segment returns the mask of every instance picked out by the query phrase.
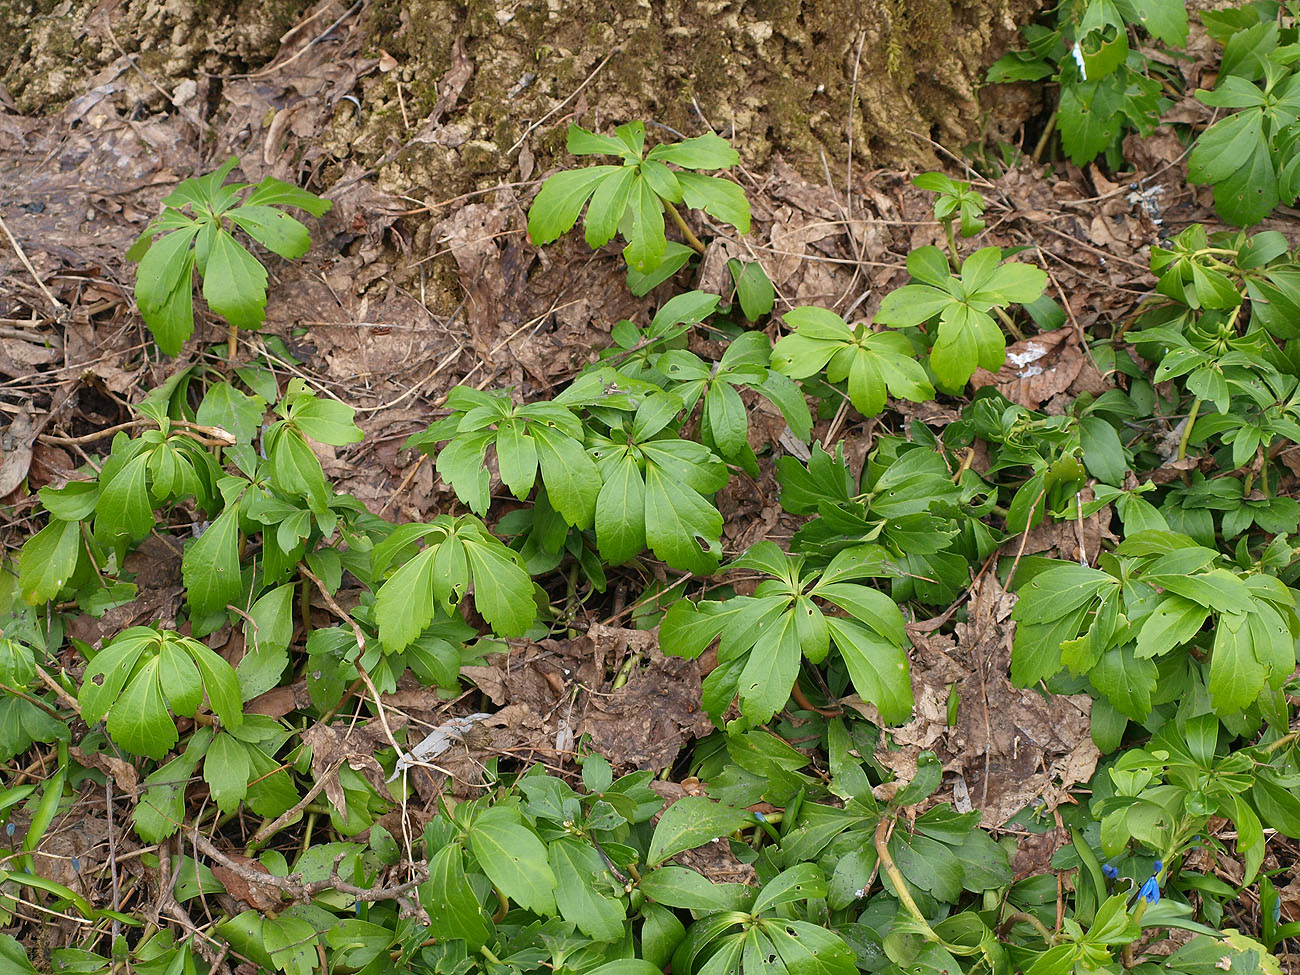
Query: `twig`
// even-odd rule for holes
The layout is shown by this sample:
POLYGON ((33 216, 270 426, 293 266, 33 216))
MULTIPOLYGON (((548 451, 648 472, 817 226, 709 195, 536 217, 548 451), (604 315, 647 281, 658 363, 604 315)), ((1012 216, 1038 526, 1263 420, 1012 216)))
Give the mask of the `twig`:
POLYGON ((355 665, 359 675, 370 692, 377 709, 377 716, 388 740, 400 757, 405 750, 397 742, 388 724, 381 697, 366 670, 360 662, 366 651, 366 640, 361 627, 351 615, 341 608, 321 580, 308 568, 300 563, 298 567, 299 571, 314 583, 332 612, 351 627, 359 649, 357 661, 355 665))
POLYGON ((284 61, 270 65, 260 71, 242 75, 235 75, 231 77, 256 78, 265 77, 278 71, 293 63, 327 37, 340 25, 347 19, 360 10, 363 5, 364 0, 356 0, 352 7, 336 19, 333 23, 301 49, 284 61))
POLYGON ((276 833, 302 812, 324 789, 330 774, 337 770, 337 765, 334 770, 319 776, 303 798, 291 808, 283 813, 273 821, 262 826, 249 841, 245 849, 251 851, 261 847, 276 833))
POLYGON ((0 217, 0 226, 20 261, 30 274, 40 290, 54 308, 57 315, 61 315, 66 311, 65 307, 52 293, 41 279, 20 245, 9 229, 2 217, 0 217))
POLYGON ((195 829, 192 834, 192 842, 207 857, 216 861, 247 882, 277 889, 294 901, 305 902, 326 891, 337 891, 364 902, 375 902, 400 899, 428 879, 427 869, 422 863, 412 864, 417 878, 389 887, 362 888, 343 880, 338 873, 336 862, 328 878, 303 883, 301 874, 296 873, 283 877, 261 872, 231 858, 195 829))
POLYGON ((522 146, 532 132, 544 124, 557 113, 575 97, 590 83, 616 54, 621 53, 622 47, 614 47, 574 91, 539 120, 528 127, 516 143, 507 150, 507 154, 514 152, 522 146))
POLYGON ((54 692, 61 702, 70 708, 79 716, 81 715, 80 707, 77 699, 73 697, 46 671, 38 664, 34 663, 35 672, 42 682, 54 692))
MULTIPOLYGON (((97 441, 127 430, 156 425, 152 419, 137 418, 132 420, 76 437, 66 437, 50 434, 39 434, 39 440, 64 445, 77 445, 97 441)), ((188 433, 201 435, 193 438, 212 446, 231 446, 239 443, 235 436, 221 427, 207 426, 182 420, 168 420, 169 425, 184 430, 188 433)))

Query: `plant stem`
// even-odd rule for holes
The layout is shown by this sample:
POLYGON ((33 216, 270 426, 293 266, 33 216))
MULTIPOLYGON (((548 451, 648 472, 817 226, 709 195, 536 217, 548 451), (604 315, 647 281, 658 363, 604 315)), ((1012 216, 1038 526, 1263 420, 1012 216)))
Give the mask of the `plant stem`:
POLYGON ((1183 432, 1180 439, 1176 459, 1182 461, 1185 457, 1191 431, 1194 425, 1201 404, 1201 400, 1198 396, 1193 402, 1189 412, 1183 432))
POLYGON ((666 208, 678 228, 685 238, 687 244, 700 254, 704 254, 705 247, 688 226, 678 210, 671 202, 665 201, 666 208))
POLYGON ((1018 922, 1026 923, 1033 927, 1047 945, 1051 946, 1054 941, 1054 935, 1041 920, 1031 914, 1024 912, 1014 912, 1004 919, 998 930, 999 937, 1004 938, 1009 933, 1012 926, 1018 922))
POLYGON ((994 305, 993 309, 1008 331, 1019 341, 1023 340, 1024 336, 1004 309, 994 305))
POLYGON ((1032 154, 1032 158, 1035 164, 1040 162, 1055 128, 1057 120, 1058 114, 1057 110, 1053 110, 1046 123, 1042 134, 1039 139, 1032 154))
POLYGON ((238 342, 238 330, 236 325, 230 323, 228 335, 228 352, 227 361, 229 365, 233 366, 237 352, 238 342))
POLYGON ((875 829, 873 842, 881 867, 893 885, 899 901, 912 917, 928 941, 940 943, 941 939, 929 924, 913 898, 905 880, 888 849, 888 840, 891 827, 895 821, 892 816, 884 816, 875 829))
POLYGON ((951 259, 955 272, 960 273, 962 264, 957 247, 954 223, 954 219, 949 219, 944 222, 946 238, 951 259))

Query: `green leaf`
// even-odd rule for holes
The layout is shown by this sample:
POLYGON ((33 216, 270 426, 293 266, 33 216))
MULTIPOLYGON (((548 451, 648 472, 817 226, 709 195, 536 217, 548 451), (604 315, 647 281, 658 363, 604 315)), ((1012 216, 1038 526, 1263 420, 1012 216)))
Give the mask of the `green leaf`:
MULTIPOLYGON (((656 556, 672 567, 700 575, 708 575, 716 571, 721 555, 720 536, 724 520, 718 510, 691 487, 671 477, 670 473, 655 463, 647 463, 644 479, 644 519, 646 540, 656 556)), ((599 532, 599 510, 597 518, 599 532)))
POLYGON ((785 613, 759 635, 752 648, 738 681, 738 690, 741 710, 747 720, 754 725, 764 723, 786 704, 799 671, 801 650, 795 611, 785 613))
POLYGON ((504 421, 498 425, 496 441, 498 467, 502 482, 519 500, 525 498, 532 488, 536 478, 538 462, 536 444, 533 438, 525 433, 525 424, 513 418, 504 421))
POLYGON ((909 667, 905 650, 900 646, 886 640, 854 621, 828 616, 827 621, 833 641, 845 663, 855 688, 862 699, 875 705, 887 724, 900 724, 911 716, 913 701, 909 667))
POLYGON ((203 776, 209 786, 212 797, 223 814, 235 811, 247 793, 250 769, 246 745, 223 733, 215 736, 208 748, 204 761, 203 776))
MULTIPOLYGON (((118 468, 107 483, 101 478, 100 492, 96 507, 95 534, 99 543, 123 552, 127 545, 147 535, 154 526, 153 512, 147 483, 148 465, 153 452, 142 451, 118 468)), ((161 446, 156 451, 166 451, 170 448, 161 446)))
POLYGON ((289 975, 314 975, 318 969, 317 934, 315 927, 304 918, 286 913, 277 917, 271 916, 265 918, 262 927, 263 946, 278 969, 289 975))
POLYGON ((658 265, 666 249, 666 242, 661 201, 650 186, 643 180, 637 178, 628 197, 628 213, 624 228, 624 235, 628 242, 624 250, 624 256, 629 266, 643 274, 648 274, 658 265))
POLYGON ((750 226, 750 206, 743 189, 737 183, 718 177, 706 176, 690 172, 679 172, 677 176, 682 189, 685 205, 697 209, 702 209, 720 221, 730 224, 743 234, 748 233, 750 226))
POLYGON ((1265 671, 1254 652, 1251 631, 1245 615, 1223 614, 1217 622, 1207 685, 1216 714, 1222 715, 1232 714, 1243 710, 1256 700, 1264 685, 1265 671))
POLYGON ((490 432, 482 431, 454 438, 437 456, 436 471, 442 479, 452 486, 460 500, 481 516, 487 513, 490 502, 489 490, 490 474, 484 460, 487 446, 493 436, 490 432))
POLYGON ((605 245, 614 237, 627 209, 633 192, 639 193, 641 188, 640 175, 636 167, 623 167, 599 182, 592 196, 587 211, 585 223, 585 240, 591 248, 596 249, 605 245))
POLYGON ((739 163, 739 155, 726 140, 710 132, 700 136, 669 144, 662 144, 651 149, 646 158, 650 160, 657 160, 696 170, 715 170, 728 168, 739 163))
POLYGON ((474 580, 474 606, 499 636, 521 637, 536 619, 536 605, 533 599, 533 584, 517 553, 483 531, 475 538, 463 537, 464 548, 474 580))
POLYGON ((1083 166, 1116 142, 1125 116, 1123 112, 1124 94, 1116 80, 1124 72, 1118 72, 1103 79, 1061 86, 1058 114, 1063 146, 1072 163, 1083 166))
POLYGON ((435 615, 433 559, 438 547, 430 547, 418 553, 384 582, 376 593, 375 604, 375 616, 379 622, 379 637, 385 649, 390 653, 396 653, 408 646, 423 632, 435 615))
POLYGON ((471 848, 475 858, 494 885, 523 907, 538 914, 547 915, 556 913, 555 895, 556 877, 548 861, 546 849, 538 838, 522 825, 519 811, 503 806, 496 806, 483 811, 475 820, 468 834, 471 848))
POLYGON ((229 234, 219 230, 215 235, 203 271, 203 295, 210 308, 237 328, 256 329, 265 319, 267 274, 261 263, 229 234))
POLYGON ((491 928, 478 899, 469 883, 464 870, 462 850, 460 844, 447 844, 438 851, 429 862, 429 879, 419 887, 420 902, 429 915, 429 935, 446 940, 463 939, 470 950, 477 951, 491 937, 491 928))
POLYGON ((197 411, 196 420, 203 425, 219 427, 231 433, 242 443, 250 443, 260 429, 267 402, 260 397, 247 395, 226 381, 209 386, 197 411))
POLYGON ((646 862, 651 867, 661 864, 676 854, 702 846, 721 836, 737 831, 753 821, 748 813, 715 802, 703 796, 688 796, 676 801, 665 810, 656 825, 650 844, 646 862))
POLYGON ((1135 655, 1144 659, 1161 655, 1192 640, 1201 629, 1209 614, 1209 609, 1179 595, 1168 595, 1160 603, 1143 624, 1138 636, 1135 655))
POLYGON ((1120 713, 1135 721, 1144 722, 1151 711, 1151 694, 1155 691, 1157 682, 1157 669, 1155 664, 1148 659, 1135 655, 1132 646, 1127 645, 1106 651, 1088 675, 1094 687, 1109 700, 1120 713))
POLYGON ((1186 4, 1181 0, 1129 0, 1138 21, 1152 36, 1175 48, 1182 48, 1186 46, 1188 34, 1188 14, 1186 4))
POLYGON ((593 527, 596 508, 602 485, 600 471, 578 441, 543 423, 535 423, 530 426, 530 433, 536 444, 537 457, 547 495, 552 505, 568 524, 584 530, 593 527))
POLYGON ((228 506, 186 550, 182 562, 182 573, 187 592, 187 600, 194 617, 209 617, 225 612, 227 604, 240 604, 243 585, 239 560, 239 505, 228 506))
POLYGON ((23 546, 19 562, 19 588, 23 598, 29 604, 34 605, 56 599, 76 570, 81 544, 80 523, 52 518, 47 526, 26 541, 23 546))
POLYGON ((783 904, 825 898, 827 891, 824 875, 820 867, 812 863, 802 863, 782 872, 764 885, 750 909, 749 913, 757 915, 783 904))
POLYGON ((623 937, 627 912, 622 903, 598 891, 594 883, 597 876, 606 873, 605 865, 596 850, 584 841, 565 836, 549 844, 549 862, 556 878, 555 898, 560 914, 573 923, 585 934, 598 941, 614 943, 623 937))
POLYGON ((267 205, 247 204, 228 212, 229 219, 248 233, 253 238, 273 252, 286 259, 296 259, 305 255, 310 248, 311 241, 308 229, 299 221, 288 214, 267 205))
POLYGON ((714 443, 724 458, 736 457, 747 444, 748 412, 736 389, 726 382, 714 382, 709 389, 704 400, 704 415, 714 443))
POLYGON ((168 355, 177 355, 193 330, 192 279, 195 261, 192 246, 200 228, 197 223, 155 239, 141 259, 137 272, 135 293, 138 306, 161 351, 168 355))
POLYGON ((623 453, 615 459, 601 465, 604 481, 598 496, 594 520, 600 554, 611 565, 622 564, 645 549, 646 516, 645 481, 636 461, 627 453, 623 453))
POLYGON ((237 673, 243 701, 248 701, 276 687, 289 662, 288 647, 292 638, 294 626, 293 608, 294 584, 286 584, 277 587, 262 595, 251 607, 244 625, 245 654, 238 664, 237 673))
POLYGON ((909 284, 895 290, 886 295, 876 315, 876 322, 894 327, 915 327, 929 321, 954 302, 953 295, 929 284, 909 284))
POLYGON ((674 241, 667 241, 664 254, 659 265, 651 271, 644 274, 629 267, 627 274, 628 289, 635 297, 642 297, 670 278, 685 266, 696 253, 691 247, 674 241))
POLYGON ((39 975, 38 971, 30 962, 25 951, 17 939, 7 934, 0 934, 0 959, 3 959, 14 975, 39 975))
POLYGON ((633 149, 621 136, 624 126, 620 128, 620 138, 614 138, 586 130, 572 123, 567 130, 566 150, 573 155, 616 155, 634 162, 640 158, 639 152, 633 149))
POLYGON ((318 218, 322 217, 333 205, 332 201, 323 199, 315 194, 279 179, 272 177, 265 177, 253 190, 245 202, 245 206, 289 206, 299 208, 318 218))
POLYGON ((1083 418, 1080 424, 1081 445, 1083 450, 1083 461, 1089 472, 1100 481, 1117 487, 1122 485, 1127 469, 1123 445, 1114 427, 1100 417, 1091 415, 1083 418))
POLYGON ((755 388, 778 408, 793 434, 802 441, 807 441, 811 435, 812 417, 806 399, 797 385, 784 375, 770 370, 763 382, 755 388))
POLYGON ((294 396, 294 384, 301 380, 294 380, 286 397, 293 394, 293 401, 289 413, 294 424, 309 439, 335 446, 342 446, 362 441, 364 434, 354 423, 355 409, 335 399, 321 397, 304 392, 294 396))
MULTIPOLYGON (((618 175, 625 167, 612 165, 601 165, 559 172, 547 179, 530 207, 528 217, 528 235, 533 244, 539 246, 550 243, 573 227, 587 202, 603 179, 618 175)), ((603 149, 596 151, 613 152, 619 150, 603 149)))
POLYGON ((764 315, 769 314, 773 308, 775 297, 775 288, 760 263, 755 262, 743 263, 732 258, 728 264, 742 312, 750 322, 754 322, 764 315))
POLYGON ((137 833, 146 843, 156 844, 175 833, 185 820, 185 793, 190 780, 211 739, 211 729, 202 728, 196 731, 184 753, 158 768, 143 781, 141 797, 131 816, 137 833))
POLYGON ((667 865, 644 874, 638 886, 646 896, 665 906, 702 913, 709 913, 726 910, 742 910, 754 893, 751 887, 734 883, 714 883, 696 871, 686 867, 667 865))
POLYGON ((106 728, 113 741, 127 751, 159 760, 175 745, 179 736, 158 681, 159 657, 146 660, 132 676, 108 713, 106 728))

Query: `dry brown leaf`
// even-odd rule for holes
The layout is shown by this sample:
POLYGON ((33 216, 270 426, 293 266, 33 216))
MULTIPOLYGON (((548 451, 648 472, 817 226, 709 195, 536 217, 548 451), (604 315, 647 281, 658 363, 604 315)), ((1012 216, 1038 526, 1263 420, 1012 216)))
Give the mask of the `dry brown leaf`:
MULTIPOLYGON (((711 732, 714 727, 700 707, 701 681, 697 661, 665 657, 655 645, 648 648, 648 658, 641 667, 635 668, 625 685, 608 696, 591 696, 578 733, 589 733, 596 750, 616 766, 659 771, 672 765, 684 745, 711 732)), ((625 631, 641 636, 652 636, 644 631, 625 631)))
POLYGON ((388 796, 384 773, 373 753, 387 742, 381 729, 370 726, 341 729, 317 723, 302 733, 303 742, 313 751, 311 760, 313 775, 317 781, 325 781, 324 791, 331 804, 342 814, 346 814, 346 801, 338 772, 344 761, 353 769, 362 773, 381 796, 388 796))
POLYGON ((912 720, 887 736, 900 748, 879 747, 875 758, 905 780, 913 777, 921 750, 934 750, 948 771, 962 774, 973 806, 981 812, 984 826, 999 826, 1027 805, 1046 804, 1049 809, 1067 798, 1070 788, 1090 778, 1100 754, 1091 740, 1089 718, 1091 699, 1084 695, 1046 697, 1035 690, 1014 687, 1007 677, 1013 626, 1009 616, 1015 601, 991 572, 982 577, 971 598, 967 622, 958 623, 949 637, 930 633, 922 623, 908 628, 913 642, 913 686, 918 706, 912 720), (955 727, 947 726, 947 700, 954 684, 961 698, 955 727))
POLYGON ((6 497, 18 488, 27 477, 33 457, 34 425, 29 403, 13 419, 9 426, 0 435, 0 499, 6 497))
MULTIPOLYGON (((210 868, 213 875, 233 898, 249 907, 262 913, 273 911, 281 907, 282 899, 279 889, 269 884, 265 885, 249 879, 232 869, 221 864, 213 863, 210 868)), ((261 862, 230 851, 228 857, 250 871, 270 876, 270 872, 261 862)))
POLYGON ((1078 347, 1076 334, 1064 328, 1020 340, 1007 348, 1007 363, 995 374, 979 368, 970 381, 976 389, 993 384, 1010 401, 1035 411, 1054 396, 1068 389, 1083 367, 1086 355, 1078 347))

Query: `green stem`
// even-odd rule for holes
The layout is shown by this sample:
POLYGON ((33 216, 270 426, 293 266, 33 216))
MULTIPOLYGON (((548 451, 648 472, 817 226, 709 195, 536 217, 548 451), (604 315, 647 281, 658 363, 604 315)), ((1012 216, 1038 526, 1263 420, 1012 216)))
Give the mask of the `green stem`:
POLYGON ((995 305, 993 309, 1007 330, 1019 341, 1024 340, 1024 335, 1014 323, 1005 310, 995 305))
POLYGON ((300 594, 300 613, 302 620, 304 641, 311 631, 310 611, 311 607, 311 581, 305 576, 301 576, 302 590, 300 594))
POLYGON ((941 943, 941 939, 929 924, 910 893, 907 883, 888 850, 888 842, 890 827, 895 820, 891 815, 881 818, 875 830, 873 843, 881 866, 893 885, 899 901, 912 917, 926 940, 936 943, 941 943))
POLYGON ((502 964, 499 958, 485 945, 479 949, 481 954, 490 962, 498 965, 502 964))
POLYGON ((1201 399, 1197 396, 1194 400, 1188 415, 1184 429, 1180 439, 1176 460, 1181 460, 1185 459, 1187 447, 1192 429, 1198 414, 1201 403, 1201 399))
POLYGON ((1035 164, 1040 162, 1052 135, 1055 129, 1059 111, 1054 109, 1046 122, 1043 132, 1032 154, 1032 158, 1035 164))
POLYGON ((1004 939, 1014 924, 1020 922, 1026 923, 1033 927, 1047 945, 1051 946, 1054 942, 1054 935, 1041 920, 1031 914, 1024 912, 1014 912, 1006 917, 999 928, 998 935, 1004 939))
POLYGON ((949 250, 955 273, 960 273, 962 263, 958 252, 955 233, 954 220, 950 219, 945 222, 945 232, 949 250))
POLYGON ((705 247, 688 226, 678 210, 672 202, 664 201, 668 212, 689 246, 700 254, 705 254, 705 247))
MULTIPOLYGON (((1141 919, 1148 905, 1147 900, 1139 898, 1132 912, 1132 919, 1139 929, 1139 938, 1141 930, 1141 919)), ((1121 955, 1121 963, 1125 969, 1133 968, 1134 962, 1134 946, 1132 942, 1123 947, 1121 955)))

